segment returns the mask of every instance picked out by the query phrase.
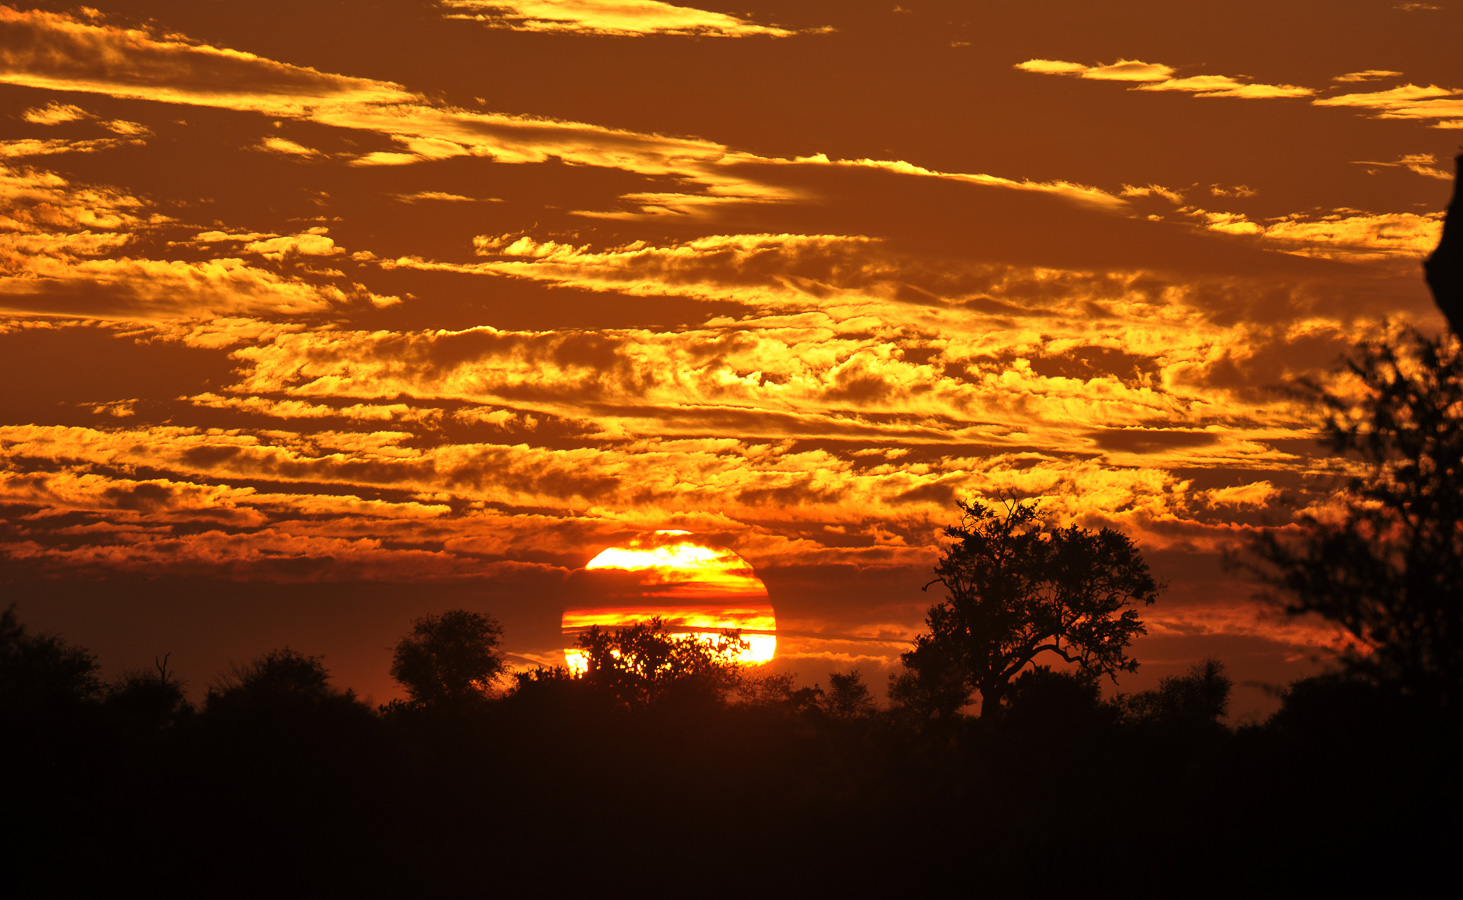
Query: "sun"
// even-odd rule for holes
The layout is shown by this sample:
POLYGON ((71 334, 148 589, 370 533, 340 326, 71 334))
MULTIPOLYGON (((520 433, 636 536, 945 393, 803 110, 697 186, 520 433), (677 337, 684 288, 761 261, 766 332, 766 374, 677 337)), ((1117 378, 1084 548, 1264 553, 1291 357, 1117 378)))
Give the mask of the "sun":
MULTIPOLYGON (((739 630, 749 646, 738 655, 738 662, 748 665, 770 662, 776 651, 776 618, 765 586, 747 562, 730 550, 710 546, 693 538, 689 532, 664 530, 636 537, 624 545, 605 549, 584 566, 589 599, 585 604, 567 609, 562 618, 562 633, 571 641, 590 627, 619 628, 660 618, 674 636, 690 636, 711 643, 726 629, 739 630)), ((573 671, 582 671, 587 666, 580 650, 566 649, 566 662, 573 671)))

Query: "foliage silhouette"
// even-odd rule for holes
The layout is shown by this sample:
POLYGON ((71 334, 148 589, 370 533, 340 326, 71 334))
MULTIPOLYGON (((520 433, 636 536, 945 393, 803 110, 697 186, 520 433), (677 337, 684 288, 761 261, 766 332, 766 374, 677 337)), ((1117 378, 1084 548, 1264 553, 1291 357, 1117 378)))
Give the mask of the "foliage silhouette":
POLYGON ((71 708, 93 704, 99 697, 103 685, 97 676, 98 664, 88 651, 70 645, 54 635, 29 634, 16 618, 13 605, 0 614, 0 714, 20 720, 47 718, 71 708))
POLYGON ((1134 722, 1213 727, 1227 714, 1233 681, 1225 673, 1223 662, 1210 658, 1195 665, 1185 675, 1164 677, 1156 690, 1142 692, 1123 700, 1124 713, 1134 722))
POLYGON ((495 681, 504 671, 504 660, 497 649, 503 633, 500 624, 490 616, 458 609, 414 620, 412 632, 399 642, 394 652, 391 676, 406 688, 413 702, 427 707, 462 709, 479 704, 490 696, 495 681))
POLYGON ((742 668, 737 659, 749 646, 737 631, 728 630, 708 641, 699 636, 678 636, 671 633, 662 619, 655 619, 611 631, 595 626, 580 635, 575 645, 583 653, 586 667, 581 677, 599 693, 626 707, 641 708, 667 703, 701 705, 723 705, 741 681, 742 668))
POLYGON ((973 866, 989 889, 1012 893, 1044 878, 1120 883, 1142 894, 1187 885, 1197 870, 1217 892, 1282 868, 1299 882, 1340 872, 1368 852, 1444 869, 1457 833, 1458 746, 1413 723, 1394 688, 1354 679, 1314 679, 1294 685, 1274 721, 1234 732, 1212 721, 1195 730, 1186 721, 1216 714, 1227 678, 1216 663, 1163 681, 1150 702, 1104 703, 1096 671, 1055 672, 1039 664, 1022 671, 1002 694, 1002 715, 945 729, 910 728, 896 716, 868 709, 857 673, 839 674, 826 694, 786 676, 737 667, 709 682, 699 664, 646 666, 656 689, 610 690, 637 684, 624 653, 680 642, 659 623, 582 642, 600 648, 599 681, 556 666, 520 676, 515 691, 483 701, 473 717, 438 717, 424 707, 379 716, 331 684, 321 660, 285 649, 238 668, 216 684, 203 711, 156 730, 128 728, 95 713, 143 682, 174 684, 165 671, 116 681, 105 698, 60 710, 82 727, 53 729, 44 743, 28 731, 0 744, 13 766, 7 812, 24 824, 4 886, 17 896, 94 896, 152 884, 161 870, 227 897, 269 893, 476 896, 485 884, 552 894, 581 890, 588 870, 643 886, 647 877, 698 884, 729 854, 757 860, 758 876, 819 891, 907 888, 908 866, 869 867, 868 859, 920 860, 922 889, 945 894, 967 889, 973 866))
POLYGON ((909 672, 892 678, 891 698, 906 705, 922 703, 937 716, 948 719, 976 693, 980 694, 983 716, 998 709, 1011 680, 1038 657, 1048 653, 1078 666, 1083 672, 1111 676, 1138 668, 1125 651, 1135 635, 1146 633, 1132 604, 1152 604, 1161 591, 1131 539, 1107 528, 1095 533, 1074 525, 1067 528, 1048 527, 1035 504, 1008 500, 1000 511, 978 502, 960 504, 962 522, 945 530, 953 540, 935 569, 935 582, 946 586, 946 599, 932 606, 926 619, 931 631, 918 637, 915 648, 901 656, 909 672))
POLYGON ((182 685, 167 667, 167 655, 155 660, 155 672, 127 671, 106 687, 104 705, 111 718, 123 728, 136 730, 141 733, 156 732, 176 725, 192 712, 182 685))
POLYGON ((1358 643, 1343 656, 1351 673, 1400 686, 1404 693, 1435 709, 1456 711, 1463 700, 1463 349, 1455 336, 1430 338, 1413 331, 1397 343, 1365 342, 1344 365, 1354 390, 1332 390, 1310 382, 1299 388, 1320 413, 1323 443, 1358 462, 1337 498, 1338 511, 1300 516, 1301 535, 1292 538, 1285 530, 1262 532, 1250 545, 1250 557, 1240 561, 1283 598, 1284 609, 1291 614, 1316 613, 1344 628, 1358 643))
POLYGON ((736 687, 736 694, 740 702, 749 707, 776 710, 796 715, 821 708, 825 695, 820 686, 796 687, 796 677, 790 673, 773 673, 744 671, 736 687))
POLYGON ((847 673, 832 672, 829 676, 829 686, 824 701, 824 707, 831 716, 837 719, 849 720, 869 718, 875 713, 876 709, 872 694, 863 681, 859 671, 855 669, 847 673))

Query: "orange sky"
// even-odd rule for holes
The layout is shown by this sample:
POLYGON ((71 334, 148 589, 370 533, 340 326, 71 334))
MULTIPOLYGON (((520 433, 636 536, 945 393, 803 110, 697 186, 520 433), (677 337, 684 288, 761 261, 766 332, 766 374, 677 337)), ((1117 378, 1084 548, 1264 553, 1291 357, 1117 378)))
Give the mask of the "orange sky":
MULTIPOLYGON (((1252 524, 1289 520, 1282 498, 1308 505, 1327 462, 1274 384, 1327 367, 1354 339, 1404 325, 1440 329, 1417 263, 1436 241, 1463 122, 1459 2, 1121 3, 807 2, 676 5, 648 0, 128 3, 0 5, 0 578, 25 621, 93 648, 114 671, 166 651, 197 690, 226 665, 283 644, 325 655, 340 681, 386 700, 390 649, 416 616, 458 605, 498 615, 518 663, 555 658, 562 612, 583 599, 585 562, 602 550, 654 529, 687 529, 751 562, 777 608, 780 665, 814 680, 855 664, 879 682, 934 598, 921 592, 957 499, 1012 489, 1038 496, 1058 518, 1132 534, 1170 591, 1148 612, 1130 690, 1216 654, 1240 681, 1281 681, 1307 670, 1327 639, 1316 627, 1274 621, 1219 564, 1219 552, 1252 524)), ((1264 708, 1261 691, 1245 688, 1239 706, 1264 708)))

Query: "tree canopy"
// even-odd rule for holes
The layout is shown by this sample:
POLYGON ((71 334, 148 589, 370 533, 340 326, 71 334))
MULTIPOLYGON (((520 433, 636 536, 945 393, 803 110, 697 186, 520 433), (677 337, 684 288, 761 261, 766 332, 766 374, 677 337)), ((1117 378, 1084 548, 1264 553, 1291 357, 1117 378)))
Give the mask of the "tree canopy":
POLYGON ((1343 659, 1352 673, 1387 682, 1442 706, 1456 708, 1463 690, 1463 349, 1455 336, 1430 338, 1413 331, 1397 342, 1367 342, 1344 364, 1344 380, 1334 389, 1308 382, 1300 389, 1316 408, 1322 442, 1353 461, 1331 508, 1299 516, 1299 528, 1262 533, 1252 544, 1251 568, 1280 595, 1277 599, 1292 614, 1316 613, 1344 628, 1357 642, 1343 659))
POLYGON ((595 626, 579 636, 576 646, 583 652, 587 667, 581 677, 599 691, 630 707, 643 707, 671 702, 721 704, 742 679, 738 655, 746 650, 746 642, 737 631, 725 631, 710 641, 697 636, 671 634, 663 620, 658 618, 611 631, 595 626))
POLYGON ((1154 603, 1160 589, 1130 538, 1108 528, 1094 533, 1075 525, 1065 528, 1049 527, 1035 504, 1010 500, 1001 509, 978 502, 958 503, 963 515, 960 524, 945 529, 952 542, 935 568, 935 581, 946 588, 947 598, 931 607, 927 619, 930 631, 918 637, 915 648, 902 655, 908 672, 892 679, 890 696, 899 704, 927 703, 930 712, 948 717, 979 693, 983 715, 997 708, 1012 679, 1038 657, 1051 654, 1077 666, 1085 673, 1111 676, 1138 668, 1125 651, 1134 636, 1146 632, 1133 605, 1154 603))
POLYGON ((394 652, 391 676, 405 687, 414 702, 426 706, 460 706, 482 700, 491 692, 494 682, 504 669, 504 661, 498 650, 503 628, 490 616, 459 609, 416 619, 411 632, 399 642, 394 652))

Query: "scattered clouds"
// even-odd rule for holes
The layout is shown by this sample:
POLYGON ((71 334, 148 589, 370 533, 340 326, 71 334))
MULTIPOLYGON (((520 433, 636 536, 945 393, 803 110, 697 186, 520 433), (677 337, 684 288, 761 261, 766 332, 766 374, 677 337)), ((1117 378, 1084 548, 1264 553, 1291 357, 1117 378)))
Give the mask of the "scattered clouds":
MULTIPOLYGON (((1119 168, 1044 160, 1003 164, 1010 177, 963 170, 985 156, 938 155, 907 134, 876 143, 778 144, 732 124, 714 140, 683 136, 656 92, 602 113, 627 127, 454 107, 446 98, 483 93, 333 74, 163 33, 104 26, 105 17, 0 10, 0 81, 15 86, 18 136, 0 148, 0 369, 19 386, 0 432, 0 497, 8 539, 0 554, 70 571, 181 572, 266 580, 496 578, 511 564, 554 576, 635 530, 682 526, 738 546, 761 568, 881 576, 918 586, 957 499, 1028 493, 1063 520, 1122 528, 1155 554, 1212 554, 1323 467, 1300 410, 1268 388, 1323 367, 1413 296, 1380 275, 1427 252, 1439 231, 1437 215, 1340 209, 1296 196, 1270 169, 1160 166, 1138 153, 1119 168), (1145 262, 1073 261, 1058 244, 1109 246, 1130 236, 1145 262), (86 111, 140 118, 168 136, 112 159, 94 154, 151 136, 146 126, 86 111), (1352 262, 1343 268, 1252 248, 1352 262), (1005 249, 1040 244, 1039 263, 1005 249)), ((789 36, 767 20, 658 3, 474 3, 449 12, 515 30, 687 36, 632 45, 684 50, 695 36, 789 36)), ((1122 58, 1107 66, 1032 59, 1017 69, 1217 98, 1316 97, 1308 89, 1122 58)), ((839 659, 892 659, 928 597, 848 610, 842 589, 825 606, 788 615, 810 632, 890 642, 838 645, 839 659)), ((1337 105, 1446 123, 1454 93, 1437 87, 1367 93, 1332 85, 1337 105)), ((1158 621, 1173 633, 1267 633, 1235 610, 1207 608, 1158 621)), ((1435 156, 1390 147, 1374 165, 1440 178, 1435 156)), ((544 43, 545 39, 468 29, 431 19, 434 28, 480 40, 544 43)), ((787 41, 706 42, 716 52, 787 50, 787 41)), ((1347 86, 1401 76, 1369 69, 1335 79, 1347 86)), ((561 96, 565 116, 602 108, 561 96)), ((832 658, 828 643, 804 646, 804 658, 832 658)))
POLYGON ((1355 164, 1379 168, 1404 168, 1417 174, 1436 179, 1451 181, 1454 176, 1450 173, 1437 167, 1438 159, 1432 154, 1419 153, 1402 155, 1398 160, 1390 162, 1372 161, 1355 161, 1355 164))
POLYGON ((276 136, 268 136, 260 141, 256 148, 261 151, 307 159, 322 159, 326 155, 319 151, 287 139, 276 136))
POLYGON ((1407 84, 1383 91, 1360 93, 1351 93, 1317 99, 1312 102, 1318 106, 1347 107, 1369 111, 1380 118, 1413 120, 1429 122, 1434 128, 1463 128, 1463 90, 1440 87, 1436 85, 1422 86, 1407 84))
POLYGON ((788 37, 799 32, 772 26, 758 25, 730 15, 650 0, 444 0, 443 6, 454 11, 448 18, 472 19, 494 27, 523 31, 556 32, 621 36, 669 35, 689 35, 723 37, 769 36, 788 37))
POLYGON ((1066 75, 1095 80, 1133 82, 1135 90, 1188 92, 1200 96, 1252 99, 1284 98, 1310 96, 1314 93, 1311 89, 1289 85, 1260 84, 1227 76, 1207 75, 1173 78, 1176 70, 1170 66, 1122 58, 1115 64, 1090 66, 1079 63, 1054 60, 1034 59, 1015 65, 1017 69, 1039 74, 1066 75))
POLYGON ((1175 205, 1182 205, 1184 201, 1183 194, 1178 191, 1154 184, 1143 186, 1124 185, 1122 186, 1121 197, 1148 197, 1153 196, 1162 198, 1175 205))
POLYGON ((1360 260, 1393 257, 1424 258, 1436 247, 1442 231, 1442 214, 1385 213, 1376 214, 1355 210, 1340 210, 1327 214, 1294 214, 1255 221, 1243 214, 1190 208, 1181 211, 1202 220, 1208 229, 1234 235, 1251 236, 1274 242, 1292 253, 1314 257, 1360 260))
MULTIPOLYGON (((154 321, 245 315, 320 316, 361 303, 378 307, 398 302, 352 283, 322 283, 260 268, 235 257, 198 260, 162 259, 123 255, 133 245, 176 227, 175 221, 152 210, 144 200, 107 187, 76 184, 54 173, 0 165, 0 310, 31 315, 154 321)), ((330 256, 343 252, 323 232, 284 236, 204 232, 194 236, 196 241, 247 241, 245 250, 280 261, 290 256, 330 256)))
POLYGON ((1334 77, 1333 81, 1341 83, 1353 83, 1380 80, 1401 77, 1404 73, 1396 71, 1386 70, 1369 69, 1361 71, 1349 73, 1334 77))
MULTIPOLYGON (((1246 99, 1311 98, 1314 105, 1352 108, 1369 111, 1381 118, 1406 119, 1429 122, 1434 128, 1463 129, 1463 90, 1408 84, 1382 91, 1319 96, 1315 89, 1293 85, 1256 83, 1243 78, 1219 75, 1199 75, 1175 78, 1173 67, 1125 59, 1111 65, 1088 66, 1080 63, 1041 59, 1034 59, 1015 65, 1020 70, 1041 74, 1074 76, 1087 79, 1135 82, 1131 90, 1187 92, 1200 97, 1225 97, 1246 99)), ((1388 70, 1365 70, 1332 78, 1337 83, 1361 83, 1402 75, 1388 70)))
MULTIPOLYGON (((102 93, 116 97, 231 109, 375 133, 389 139, 397 149, 369 151, 351 160, 356 165, 402 165, 461 157, 479 157, 510 165, 556 161, 678 179, 687 189, 670 192, 635 192, 620 198, 638 208, 636 212, 584 211, 602 217, 653 216, 667 212, 708 215, 731 203, 788 202, 804 198, 801 191, 763 182, 743 173, 766 164, 784 165, 873 167, 906 174, 997 187, 1054 193, 1079 202, 1121 208, 1123 202, 1097 188, 1065 182, 1031 182, 984 174, 940 172, 899 160, 833 160, 822 154, 790 160, 733 151, 717 142, 601 127, 589 124, 467 111, 430 101, 392 83, 335 75, 265 59, 256 55, 153 36, 144 32, 85 24, 58 14, 0 10, 0 81, 41 88, 102 93)), ((260 149, 310 159, 315 151, 283 138, 262 139, 260 149)))
POLYGON ((412 204, 429 201, 448 202, 503 202, 497 198, 477 198, 444 191, 419 191, 408 194, 393 194, 392 198, 400 203, 412 204))
POLYGON ((26 109, 21 115, 24 120, 33 124, 52 125, 88 119, 90 115, 80 108, 74 105, 53 102, 43 107, 26 109))
POLYGON ((1033 59, 1016 65, 1016 69, 1042 74, 1073 75, 1084 78, 1099 80, 1144 82, 1163 81, 1169 79, 1175 71, 1172 67, 1135 60, 1120 59, 1116 64, 1089 66, 1079 63, 1055 60, 1033 59))

